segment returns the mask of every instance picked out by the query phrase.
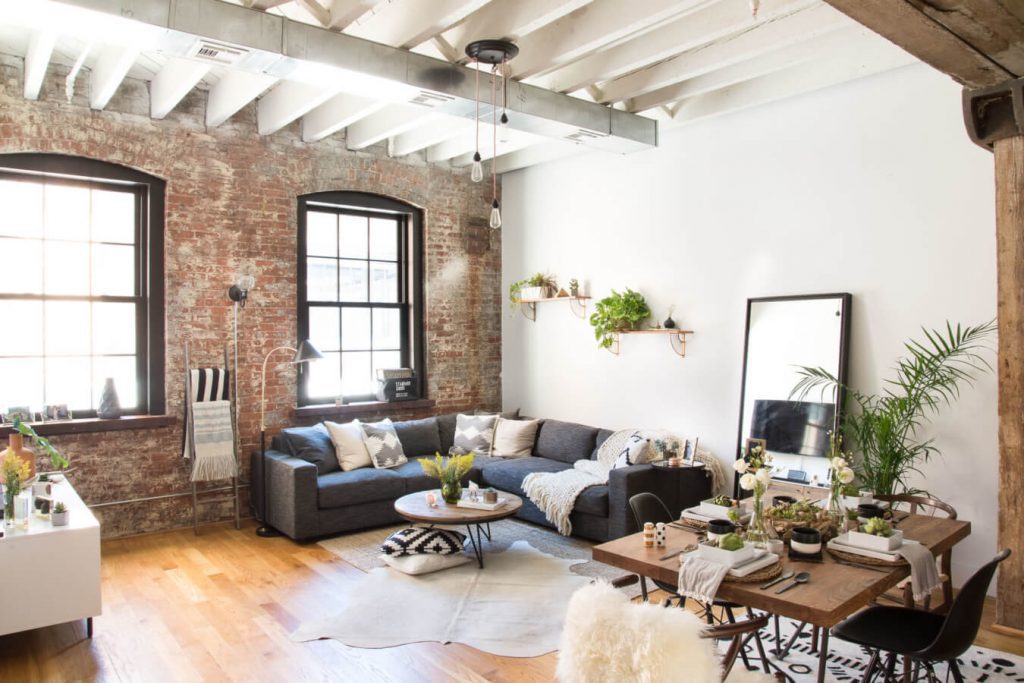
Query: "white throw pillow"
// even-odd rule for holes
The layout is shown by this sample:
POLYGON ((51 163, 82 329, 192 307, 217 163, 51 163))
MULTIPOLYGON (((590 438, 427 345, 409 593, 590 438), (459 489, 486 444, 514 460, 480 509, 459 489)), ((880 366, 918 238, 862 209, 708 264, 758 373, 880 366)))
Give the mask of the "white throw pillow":
POLYGON ((357 419, 347 423, 324 422, 331 440, 334 445, 339 465, 344 472, 372 465, 372 461, 363 440, 363 427, 357 419))
POLYGON ((534 445, 539 424, 539 420, 511 420, 499 417, 495 425, 490 455, 498 457, 523 457, 531 455, 534 445))
POLYGON ((470 562, 471 558, 463 553, 448 555, 426 554, 396 556, 381 555, 380 558, 388 565, 396 570, 409 575, 420 575, 454 567, 470 562))
POLYGON ((617 460, 625 456, 627 463, 632 464, 645 464, 651 460, 648 450, 649 444, 649 440, 641 436, 640 432, 634 432, 627 440, 624 449, 620 453, 617 460))

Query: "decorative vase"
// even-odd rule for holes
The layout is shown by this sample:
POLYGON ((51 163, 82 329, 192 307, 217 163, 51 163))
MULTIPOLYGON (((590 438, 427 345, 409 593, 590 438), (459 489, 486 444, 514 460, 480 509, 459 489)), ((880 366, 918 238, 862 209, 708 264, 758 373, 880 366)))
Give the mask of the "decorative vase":
POLYGON ((843 497, 840 491, 834 487, 830 492, 826 508, 829 517, 832 523, 833 528, 837 530, 844 528, 846 517, 845 507, 843 503, 843 497))
POLYGON ((5 486, 3 491, 4 513, 4 526, 9 527, 13 527, 15 514, 14 509, 14 500, 16 495, 11 488, 5 486))
POLYGON ((766 549, 767 543, 774 535, 770 522, 765 515, 764 502, 765 485, 759 482, 754 489, 754 498, 751 517, 746 530, 746 540, 751 543, 757 548, 766 549))
MULTIPOLYGON (((24 447, 24 437, 21 433, 15 432, 9 435, 9 446, 0 455, 0 462, 9 457, 13 457, 18 458, 28 463, 29 473, 28 481, 35 477, 36 473, 36 456, 34 452, 24 447)), ((0 483, 3 483, 3 476, 0 472, 0 483)))
POLYGON ((446 503, 453 504, 457 503, 461 497, 462 487, 460 481, 455 481, 451 482, 442 482, 441 493, 442 497, 446 503))
POLYGON ((97 411, 97 417, 104 419, 118 419, 122 416, 122 412, 117 392, 113 378, 106 378, 98 410, 97 411))
POLYGON ((674 329, 676 326, 676 322, 672 319, 671 314, 663 323, 663 327, 667 329, 674 329))

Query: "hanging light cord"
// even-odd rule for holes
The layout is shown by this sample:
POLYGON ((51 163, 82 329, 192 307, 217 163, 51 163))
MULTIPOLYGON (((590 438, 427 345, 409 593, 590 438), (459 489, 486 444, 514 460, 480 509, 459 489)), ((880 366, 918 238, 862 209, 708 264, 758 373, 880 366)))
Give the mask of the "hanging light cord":
POLYGON ((497 92, 496 88, 497 74, 497 64, 492 69, 492 143, 492 151, 493 153, 491 162, 492 176, 492 195, 495 202, 496 200, 496 170, 497 148, 497 109, 496 102, 497 92))
POLYGON ((480 97, 479 76, 480 72, 479 67, 479 59, 474 59, 475 68, 476 74, 475 93, 476 115, 475 119, 476 129, 476 153, 479 154, 479 122, 480 118, 479 114, 480 106, 480 97))

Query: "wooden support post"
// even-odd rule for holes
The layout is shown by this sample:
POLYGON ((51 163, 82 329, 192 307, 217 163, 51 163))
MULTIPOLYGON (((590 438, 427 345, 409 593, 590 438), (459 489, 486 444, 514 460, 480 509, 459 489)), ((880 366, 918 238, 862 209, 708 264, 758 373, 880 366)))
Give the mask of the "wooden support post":
POLYGON ((998 356, 999 404, 999 440, 1000 446, 998 548, 1011 548, 1014 552, 1000 567, 997 586, 998 594, 996 623, 1002 631, 1024 635, 1024 527, 1024 444, 1024 136, 1018 135, 997 140, 994 144, 995 157, 999 343, 998 356))

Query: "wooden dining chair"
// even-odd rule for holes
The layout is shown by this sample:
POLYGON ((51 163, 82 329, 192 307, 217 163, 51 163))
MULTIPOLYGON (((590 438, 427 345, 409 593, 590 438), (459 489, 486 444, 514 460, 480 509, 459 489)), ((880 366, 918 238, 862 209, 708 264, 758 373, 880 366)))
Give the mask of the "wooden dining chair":
MULTIPOLYGON (((906 504, 909 514, 933 516, 940 515, 953 520, 957 519, 957 512, 954 507, 938 499, 908 494, 897 494, 893 495, 876 495, 875 499, 889 502, 894 513, 900 504, 906 504)), ((941 607, 936 610, 947 611, 952 603, 953 599, 951 560, 952 552, 951 547, 941 555, 939 561, 940 580, 942 585, 943 601, 941 607)), ((897 588, 902 590, 902 602, 907 608, 915 605, 910 577, 897 584, 897 588)), ((930 609, 930 595, 923 602, 924 609, 930 609)))

